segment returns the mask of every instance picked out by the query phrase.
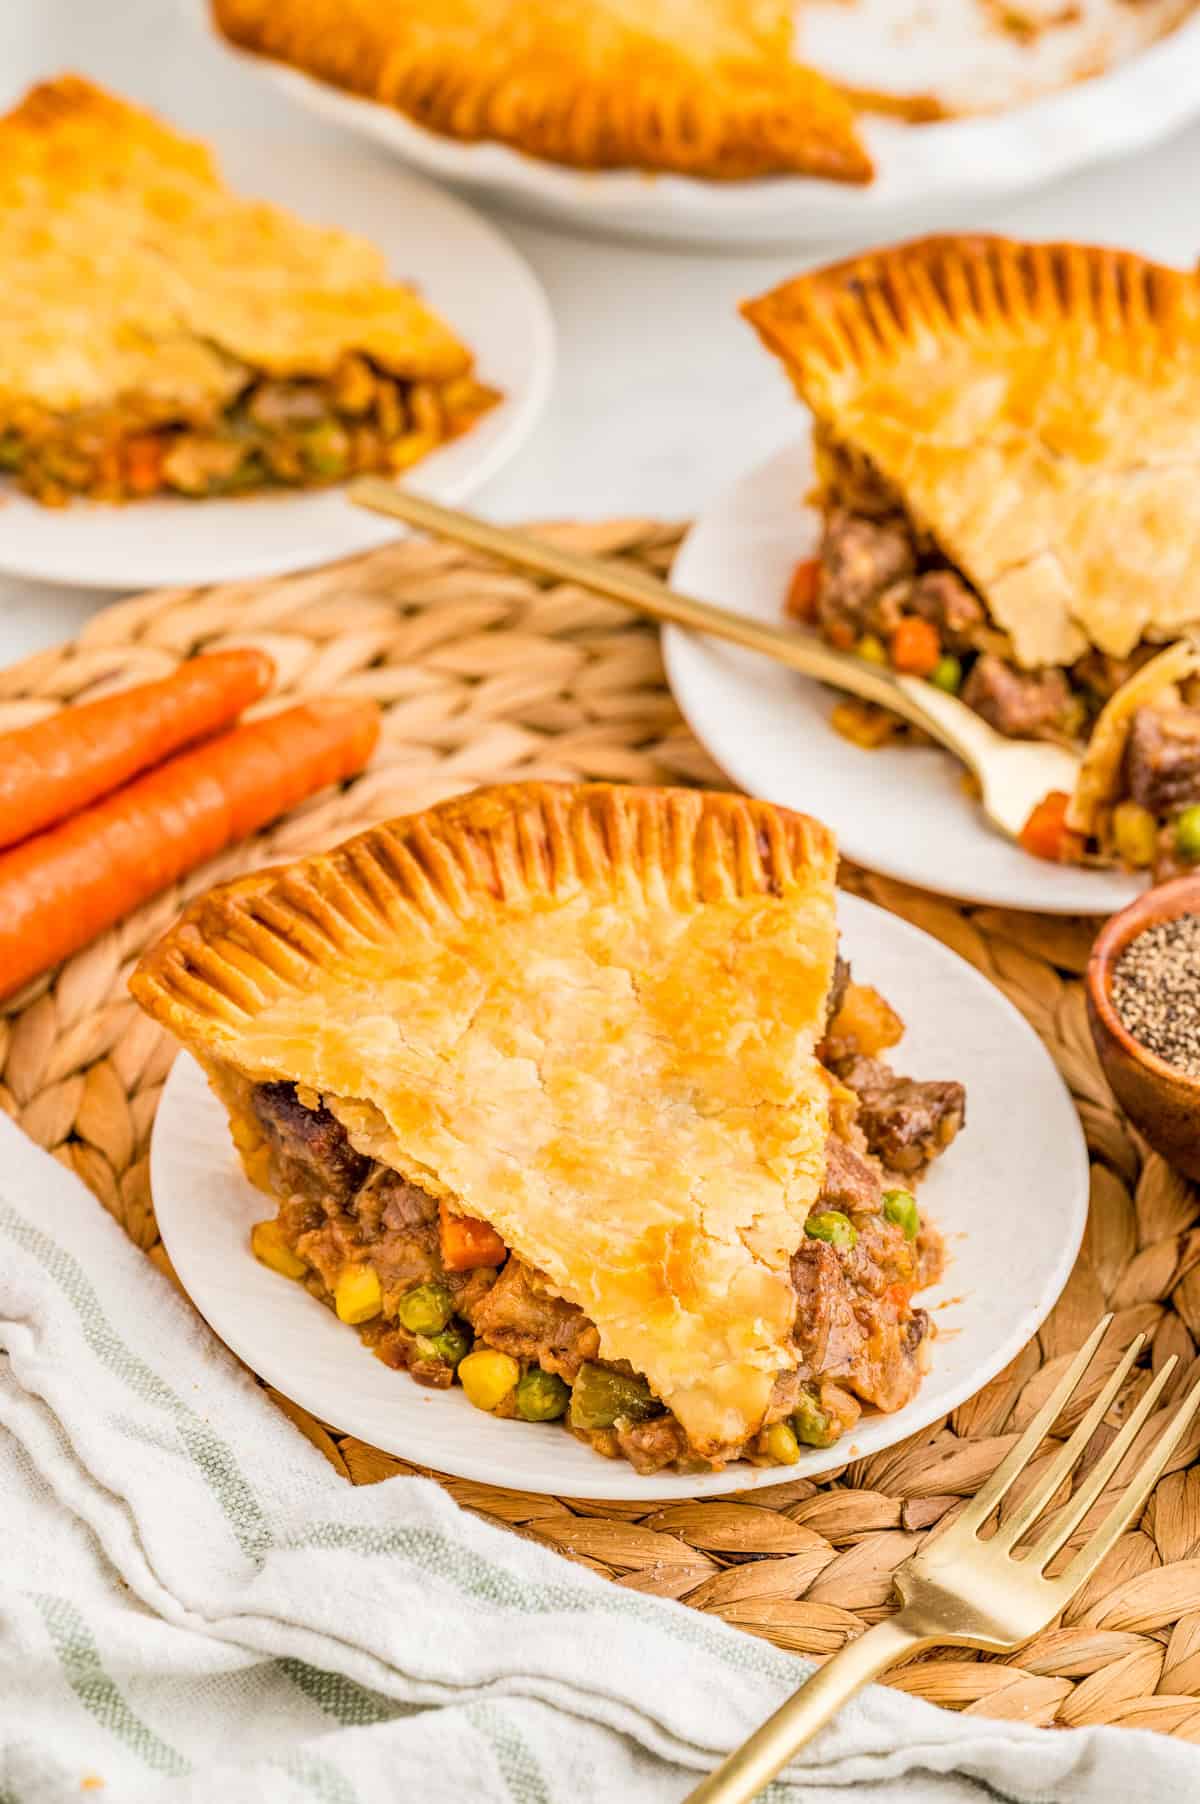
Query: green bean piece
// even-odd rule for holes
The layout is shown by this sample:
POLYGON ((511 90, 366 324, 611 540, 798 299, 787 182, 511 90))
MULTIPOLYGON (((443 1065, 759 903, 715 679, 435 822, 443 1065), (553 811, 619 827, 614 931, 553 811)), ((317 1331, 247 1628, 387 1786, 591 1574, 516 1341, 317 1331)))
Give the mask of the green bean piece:
POLYGON ((564 1414, 571 1397, 570 1387, 557 1375, 532 1367, 521 1379, 516 1387, 515 1402, 517 1413, 523 1419, 530 1422, 555 1421, 564 1414))
POLYGON ((801 1392, 791 1419, 797 1440, 805 1444, 821 1448, 831 1446, 838 1437, 838 1426, 830 1414, 822 1408, 813 1392, 805 1388, 801 1392))
POLYGON ((456 1368, 462 1360, 470 1351, 473 1344, 473 1337, 466 1325, 455 1320, 443 1331, 431 1336, 418 1335, 416 1341, 417 1350, 421 1357, 427 1359, 436 1358, 456 1368))
POLYGON ((852 1249, 857 1243, 857 1231, 848 1216, 837 1210, 824 1210, 809 1215, 805 1223, 805 1232, 807 1236, 824 1241, 838 1249, 852 1249))
POLYGON ((1188 863, 1200 863, 1200 804, 1194 804, 1182 810, 1176 819, 1174 829, 1175 848, 1179 856, 1188 863))
POLYGON ((916 1238, 921 1226, 920 1216, 916 1200, 909 1191, 902 1189, 893 1189, 883 1192, 882 1211, 886 1219, 902 1229, 907 1240, 911 1241, 916 1238))
POLYGON ((429 1282, 417 1286, 404 1294, 397 1305, 397 1315, 401 1325, 411 1333, 428 1336, 436 1335, 446 1328, 454 1313, 452 1296, 447 1286, 439 1282, 429 1282))
POLYGON ((643 1379, 626 1375, 592 1363, 584 1363, 572 1389, 568 1421, 572 1428, 597 1429, 611 1427, 617 1420, 643 1421, 659 1413, 662 1407, 643 1379))

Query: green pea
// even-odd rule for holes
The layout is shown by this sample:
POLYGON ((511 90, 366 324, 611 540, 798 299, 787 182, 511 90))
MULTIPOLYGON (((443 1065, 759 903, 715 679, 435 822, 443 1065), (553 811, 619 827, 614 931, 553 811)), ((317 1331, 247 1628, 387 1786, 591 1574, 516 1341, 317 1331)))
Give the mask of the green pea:
POLYGON ((891 1189, 883 1193, 882 1211, 886 1219, 902 1229, 907 1240, 914 1240, 920 1229, 920 1214, 914 1197, 909 1191, 902 1189, 891 1189))
POLYGON ((452 1296, 447 1286, 439 1282, 419 1284, 403 1295, 397 1306, 397 1315, 401 1325, 411 1333, 428 1336, 436 1335, 446 1328, 454 1312, 452 1296))
POLYGON ((327 421, 305 432, 303 436, 303 454, 310 469, 318 476, 333 478, 343 475, 347 469, 349 454, 349 440, 346 433, 336 422, 327 421))
POLYGON ((470 1350, 473 1343, 471 1334, 464 1324, 455 1321, 442 1331, 432 1336, 418 1335, 416 1342, 417 1350, 423 1359, 436 1358, 456 1368, 470 1350))
POLYGON ((824 1210, 809 1215, 805 1223, 805 1232, 807 1236, 824 1241, 839 1249, 851 1249, 856 1245, 858 1236, 854 1225, 844 1213, 834 1210, 824 1210))
POLYGON ((526 1421, 537 1422, 556 1420, 564 1414, 571 1397, 570 1388, 559 1376, 533 1367, 521 1379, 516 1387, 515 1402, 518 1415, 526 1421))
POLYGON ((830 1446, 838 1437, 838 1426, 829 1413, 822 1408, 813 1392, 806 1389, 801 1392, 791 1419, 797 1440, 805 1444, 822 1448, 830 1446))
POLYGON ((1194 804, 1184 809, 1177 817, 1174 826, 1175 847, 1180 857, 1190 863, 1200 862, 1200 804, 1194 804))
POLYGON ((949 694, 957 694, 960 688, 963 674, 961 661, 957 657, 948 654, 941 656, 929 676, 930 683, 949 694))
POLYGON ((620 1373, 593 1363, 584 1363, 572 1389, 568 1422, 573 1428, 596 1429, 610 1427, 619 1419, 642 1421, 660 1413, 662 1406, 653 1396, 645 1380, 620 1373))

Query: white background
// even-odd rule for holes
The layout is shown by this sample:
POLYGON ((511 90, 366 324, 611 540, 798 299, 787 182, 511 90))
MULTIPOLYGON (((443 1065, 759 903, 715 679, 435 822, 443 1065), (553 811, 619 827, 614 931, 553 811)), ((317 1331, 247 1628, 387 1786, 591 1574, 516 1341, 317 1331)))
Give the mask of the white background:
MULTIPOLYGON (((794 255, 718 255, 594 241, 506 219, 502 223, 542 277, 556 318, 561 356, 554 393, 540 429, 522 454, 475 499, 482 509, 504 520, 642 514, 668 518, 692 515, 741 471, 793 437, 796 417, 784 381, 735 312, 738 302, 818 258, 811 247, 794 255)), ((0 104, 6 107, 35 79, 73 68, 157 107, 180 124, 203 133, 223 126, 263 132, 265 154, 286 155, 289 134, 312 140, 331 133, 220 51, 203 29, 198 0, 0 0, 0 104)), ((1170 261, 1192 263, 1200 252, 1200 124, 1144 156, 1094 170, 993 213, 959 222, 1031 236, 1059 236, 1128 245, 1170 261)), ((73 591, 0 578, 0 664, 72 634, 90 613, 112 597, 101 591, 73 591)))

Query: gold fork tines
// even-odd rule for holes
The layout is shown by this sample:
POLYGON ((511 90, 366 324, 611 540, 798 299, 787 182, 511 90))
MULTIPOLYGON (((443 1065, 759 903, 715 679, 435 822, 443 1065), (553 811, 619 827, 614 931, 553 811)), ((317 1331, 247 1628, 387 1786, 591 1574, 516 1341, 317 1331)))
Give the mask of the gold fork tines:
POLYGON ((1047 1512, 1116 1401, 1143 1347, 1142 1335, 1131 1344, 1066 1441, 1054 1453, 1032 1487, 987 1539, 981 1533, 1030 1464, 1073 1396, 1113 1321, 1104 1317, 989 1480, 947 1528, 935 1534, 894 1574, 901 1610, 845 1646, 814 1673, 776 1713, 689 1795, 684 1804, 747 1804, 859 1688, 901 1658, 934 1644, 967 1645, 991 1651, 1009 1650, 1043 1630, 1082 1587, 1129 1524, 1135 1521, 1200 1407, 1200 1379, 1164 1427, 1131 1482, 1057 1575, 1047 1569, 1096 1507, 1151 1416, 1177 1364, 1173 1355, 1153 1378, 1114 1437, 1061 1508, 1047 1512))

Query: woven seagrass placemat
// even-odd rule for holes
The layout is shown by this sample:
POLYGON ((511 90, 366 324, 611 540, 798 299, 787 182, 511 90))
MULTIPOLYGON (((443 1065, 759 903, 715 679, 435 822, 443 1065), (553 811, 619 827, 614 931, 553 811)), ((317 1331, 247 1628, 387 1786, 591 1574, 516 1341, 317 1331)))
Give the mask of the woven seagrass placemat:
MULTIPOLYGON (((158 676, 198 649, 252 642, 271 652, 288 696, 337 690, 375 696, 387 709, 381 750, 369 774, 343 793, 325 794, 139 912, 10 1004, 0 1019, 0 1106, 82 1178, 156 1264, 170 1271, 155 1225, 147 1177, 148 1133, 174 1047, 126 995, 130 966, 189 895, 240 869, 330 844, 384 816, 409 811, 485 781, 543 778, 722 783, 684 726, 664 684, 656 634, 615 607, 566 586, 542 584, 445 545, 407 540, 361 560, 274 581, 143 595, 98 613, 78 640, 0 673, 0 729, 39 717, 76 698, 158 676)), ((1074 1093, 1093 1158, 1091 1219, 1084 1248, 1064 1294, 1036 1339, 978 1396, 916 1437, 820 1481, 784 1482, 744 1502, 715 1500, 660 1506, 570 1502, 443 1479, 461 1504, 548 1543, 624 1586, 682 1600, 789 1648, 822 1656, 890 1610, 890 1573, 993 1469, 1102 1311, 1115 1311, 1109 1355, 1144 1331, 1156 1366, 1176 1352, 1181 1364, 1165 1406, 1192 1380, 1200 1322, 1200 1198, 1141 1143, 1115 1105, 1092 1056, 1080 978, 1092 934, 1086 923, 955 906, 851 869, 843 881, 944 940, 1003 989, 1042 1036, 1074 1093)), ((1192 1431, 1135 1527, 1124 1536, 1058 1625, 1006 1658, 943 1650, 898 1669, 890 1683, 953 1709, 1047 1724, 1123 1723, 1200 1739, 1200 1430, 1192 1431)), ((645 520, 551 529, 573 547, 665 569, 677 534, 645 520)), ((348 1479, 363 1484, 411 1468, 277 1401, 348 1479)), ((1111 1415, 1109 1433, 1149 1378, 1144 1367, 1111 1415)), ((1021 1197, 1013 1197, 1013 1233, 1037 1234, 1021 1197)))

